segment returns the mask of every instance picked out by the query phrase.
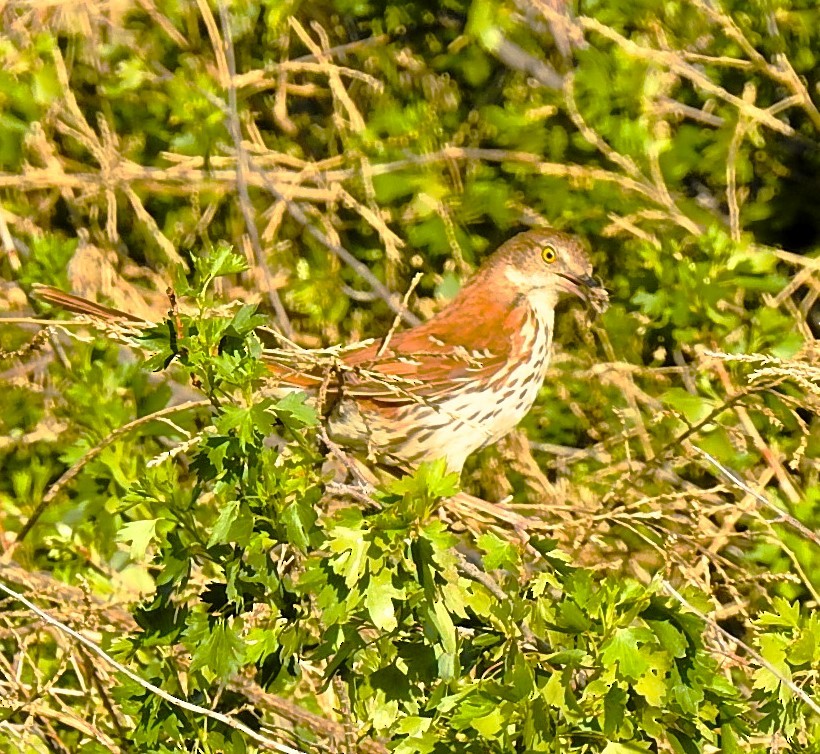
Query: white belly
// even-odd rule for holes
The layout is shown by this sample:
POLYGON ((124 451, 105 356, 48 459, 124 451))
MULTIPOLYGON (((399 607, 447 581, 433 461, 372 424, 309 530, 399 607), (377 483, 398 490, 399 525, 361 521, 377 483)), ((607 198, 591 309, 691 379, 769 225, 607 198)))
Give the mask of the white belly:
POLYGON ((450 469, 460 471, 467 457, 478 449, 494 443, 514 429, 531 408, 535 401, 549 365, 552 340, 553 319, 550 315, 540 322, 532 342, 525 347, 532 354, 529 360, 520 364, 505 376, 501 375, 477 393, 475 385, 465 384, 463 389, 452 393, 436 403, 436 414, 427 420, 425 429, 406 441, 401 450, 402 456, 415 464, 444 457, 450 469))

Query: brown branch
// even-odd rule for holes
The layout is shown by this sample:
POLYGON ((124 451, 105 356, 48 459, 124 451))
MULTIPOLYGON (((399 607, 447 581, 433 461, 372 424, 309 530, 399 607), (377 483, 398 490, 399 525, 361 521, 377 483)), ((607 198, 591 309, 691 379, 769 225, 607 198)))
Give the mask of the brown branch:
POLYGON ((641 46, 620 34, 592 17, 582 16, 578 19, 585 30, 594 32, 616 44, 629 55, 652 64, 664 66, 678 75, 689 80, 694 86, 734 106, 752 121, 766 126, 772 130, 787 136, 792 136, 796 133, 791 126, 775 118, 771 113, 745 101, 716 84, 701 71, 684 61, 678 53, 641 46))
POLYGON ((312 236, 367 282, 378 296, 410 326, 418 324, 422 321, 410 312, 402 309, 400 302, 396 300, 396 295, 387 288, 370 270, 366 265, 359 260, 349 251, 340 245, 333 242, 320 230, 313 225, 302 208, 276 188, 273 183, 269 182, 267 175, 263 173, 258 173, 268 190, 280 201, 284 204, 288 213, 297 222, 312 236))
POLYGON ((769 510, 775 513, 777 517, 772 523, 786 523, 820 549, 820 536, 811 530, 796 518, 773 503, 760 493, 753 489, 735 472, 723 465, 707 452, 695 445, 691 446, 713 466, 718 469, 722 476, 738 488, 769 510))
POLYGON ((787 687, 814 712, 820 716, 820 705, 813 699, 800 687, 768 661, 758 652, 722 627, 715 621, 692 605, 667 581, 663 579, 662 584, 666 592, 726 639, 742 648, 756 662, 774 675, 781 683, 787 687))

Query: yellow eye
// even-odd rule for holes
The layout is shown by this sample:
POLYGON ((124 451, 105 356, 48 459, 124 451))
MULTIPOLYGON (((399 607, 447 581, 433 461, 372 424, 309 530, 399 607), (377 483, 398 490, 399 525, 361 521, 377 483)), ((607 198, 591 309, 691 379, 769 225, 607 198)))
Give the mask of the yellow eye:
POLYGON ((546 245, 542 250, 541 254, 543 259, 546 263, 550 264, 554 263, 557 259, 557 252, 554 246, 550 245, 546 245))

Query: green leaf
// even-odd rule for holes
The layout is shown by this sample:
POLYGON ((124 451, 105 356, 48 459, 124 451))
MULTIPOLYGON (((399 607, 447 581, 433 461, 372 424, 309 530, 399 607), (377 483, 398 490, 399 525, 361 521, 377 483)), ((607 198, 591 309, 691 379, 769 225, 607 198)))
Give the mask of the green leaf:
POLYGON ((677 754, 701 754, 701 747, 689 736, 679 730, 667 730, 667 736, 673 750, 677 754))
POLYGON ((457 649, 457 644, 455 627, 451 618, 442 600, 435 600, 431 609, 428 613, 444 648, 447 653, 454 655, 457 649))
POLYGON ((149 546, 156 536, 157 525, 160 519, 147 519, 145 520, 133 521, 124 524, 117 533, 116 538, 117 542, 129 543, 129 555, 132 560, 138 562, 144 559, 149 546))
POLYGON ((741 754, 743 750, 738 739, 737 734, 729 724, 724 724, 720 730, 721 737, 720 740, 720 748, 721 754, 741 754))
POLYGON ((367 568, 366 555, 369 545, 362 537, 362 530, 340 526, 331 530, 333 538, 328 544, 334 553, 338 553, 331 559, 333 571, 343 577, 348 589, 352 589, 362 578, 367 568))
POLYGON ((646 754, 646 752, 650 750, 648 745, 642 746, 636 744, 616 742, 611 741, 601 750, 601 754, 646 754))
POLYGON ((422 463, 415 472, 391 483, 387 488, 389 492, 403 497, 429 499, 433 500, 454 495, 459 491, 459 474, 448 472, 445 459, 438 459, 435 461, 422 463))
POLYGON ((639 640, 645 636, 645 630, 630 627, 617 629, 613 637, 603 646, 602 659, 607 666, 617 663, 621 673, 628 678, 637 679, 641 677, 649 667, 649 662, 639 647, 639 640))
POLYGON ((212 529, 208 542, 209 548, 217 543, 235 543, 241 546, 247 545, 253 530, 253 516, 245 503, 237 499, 232 499, 223 504, 218 518, 212 529))
POLYGON ((203 257, 196 258, 194 263, 197 274, 198 284, 200 291, 204 292, 215 278, 231 274, 237 274, 248 269, 247 260, 241 255, 235 252, 229 244, 220 241, 212 252, 203 257))
POLYGON ((309 427, 318 425, 318 418, 315 409, 306 403, 307 395, 302 392, 294 392, 288 394, 276 403, 274 409, 277 415, 287 422, 292 427, 309 427))
POLYGON ((698 709, 698 705, 703 701, 704 695, 703 690, 683 683, 678 683, 672 686, 672 692, 673 696, 684 713, 691 716, 696 716, 698 709))
POLYGON ((483 736, 490 739, 495 738, 505 724, 505 718, 500 709, 496 708, 486 715, 472 719, 471 726, 483 736))
POLYGON ((455 297, 461 286, 461 281, 453 272, 446 272, 442 277, 441 282, 436 286, 435 293, 436 298, 448 301, 455 297))
POLYGON ((257 304, 244 304, 236 312, 232 318, 227 329, 237 336, 243 337, 256 328, 268 324, 267 318, 261 315, 256 314, 257 304))
POLYGON ((592 624, 589 618, 572 599, 565 599, 558 605, 558 609, 561 620, 560 624, 564 627, 576 633, 582 633, 588 631, 592 624))
POLYGON ((776 670, 786 674, 791 672, 786 662, 786 653, 789 643, 788 637, 778 634, 764 634, 757 638, 757 643, 759 647, 760 653, 776 670))
POLYGON ((520 650, 518 650, 517 645, 513 645, 512 654, 512 667, 508 675, 509 683, 518 700, 523 700, 531 697, 537 692, 535 680, 534 670, 520 650))
POLYGON ((661 395, 661 400, 672 408, 681 413, 690 425, 695 425, 707 418, 714 409, 716 405, 714 401, 688 392, 684 389, 675 387, 668 390, 661 395))
POLYGON ((274 425, 274 416, 267 410, 271 404, 270 399, 265 399, 256 404, 249 406, 230 405, 224 408, 222 415, 216 419, 215 424, 218 431, 224 435, 232 433, 239 439, 242 447, 255 443, 259 435, 266 435, 271 433, 274 425))
POLYGON ((400 599, 403 595, 402 591, 395 588, 392 583, 392 575, 388 570, 383 570, 371 577, 365 595, 365 604, 371 619, 376 627, 384 631, 392 631, 398 628, 393 603, 394 599, 400 599))
POLYGON ((244 640, 245 650, 245 662, 258 663, 268 656, 277 654, 281 647, 278 632, 271 630, 269 626, 262 628, 255 628, 250 630, 244 640))
POLYGON ((461 701, 455 706, 456 710, 451 719, 452 724, 458 729, 465 728, 475 720, 490 714, 497 708, 498 700, 478 692, 467 693, 460 695, 455 695, 444 700, 444 704, 439 706, 439 710, 445 710, 454 705, 454 702, 461 701))
POLYGON ((214 624, 211 628, 197 631, 198 639, 194 644, 193 658, 191 665, 191 671, 206 667, 212 670, 219 678, 226 680, 238 670, 244 661, 245 641, 226 623, 221 621, 214 624))
POLYGON ((801 631, 798 637, 791 645, 787 653, 788 662, 795 666, 817 663, 820 659, 820 620, 816 619, 801 631))
POLYGON ((800 607, 797 603, 792 603, 781 597, 775 596, 771 604, 776 612, 764 612, 757 618, 755 622, 760 625, 769 626, 780 626, 799 627, 801 623, 800 607))
POLYGON ((617 734, 623 722, 627 703, 629 698, 627 692, 615 685, 612 685, 604 698, 604 712, 603 729, 605 735, 610 736, 617 734))
POLYGON ((641 677, 634 685, 635 690, 643 696, 649 704, 658 707, 662 705, 667 693, 667 684, 664 678, 650 671, 641 677))
POLYGON ((312 506, 303 504, 301 500, 290 504, 281 512, 279 520, 285 525, 289 542, 296 546, 303 552, 307 552, 310 545, 309 530, 314 526, 317 516, 312 506))
POLYGON ((566 699, 567 691, 564 685, 561 673, 553 672, 550 676, 542 691, 542 697, 546 703, 555 708, 563 710, 567 709, 566 699))
POLYGON ((417 736, 423 734, 429 730, 434 720, 429 717, 422 717, 409 715, 399 719, 395 727, 395 731, 400 734, 412 736, 417 736))
POLYGON ((513 544, 509 541, 501 538, 492 532, 486 532, 479 537, 477 541, 477 545, 485 554, 483 558, 484 568, 489 571, 501 568, 515 568, 518 564, 518 553, 513 544))
POLYGON ((658 638, 661 645, 673 658, 682 658, 686 656, 688 646, 688 642, 681 632, 668 621, 657 621, 647 620, 646 622, 658 638))
POLYGON ((439 740, 437 733, 430 732, 421 736, 409 736, 398 741, 393 751, 396 754, 431 754, 435 748, 439 740))
POLYGON ((779 634, 764 634, 757 639, 757 643, 760 649, 760 653, 772 668, 766 666, 759 668, 753 673, 754 683, 754 688, 772 692, 778 691, 783 696, 787 698, 791 695, 791 691, 781 679, 792 680, 792 672, 786 660, 786 652, 789 642, 787 638, 779 634))

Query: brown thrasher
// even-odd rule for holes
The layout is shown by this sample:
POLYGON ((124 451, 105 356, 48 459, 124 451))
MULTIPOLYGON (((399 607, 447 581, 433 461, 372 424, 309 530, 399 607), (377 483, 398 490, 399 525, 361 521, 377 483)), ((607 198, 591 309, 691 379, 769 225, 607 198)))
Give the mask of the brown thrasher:
MULTIPOLYGON (((592 267, 580 242, 570 235, 546 228, 519 233, 494 252, 448 305, 427 322, 379 340, 366 341, 340 350, 331 360, 310 351, 270 351, 265 354, 276 392, 300 389, 318 397, 326 416, 328 436, 341 446, 363 451, 377 460, 406 467, 442 457, 449 469, 458 472, 471 452, 496 441, 512 430, 532 407, 549 365, 554 324, 554 310, 560 298, 567 294, 578 296, 601 312, 607 305, 607 293, 592 276, 592 267)), ((71 311, 106 320, 141 321, 133 316, 42 285, 34 293, 41 299, 71 311)))

